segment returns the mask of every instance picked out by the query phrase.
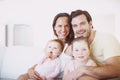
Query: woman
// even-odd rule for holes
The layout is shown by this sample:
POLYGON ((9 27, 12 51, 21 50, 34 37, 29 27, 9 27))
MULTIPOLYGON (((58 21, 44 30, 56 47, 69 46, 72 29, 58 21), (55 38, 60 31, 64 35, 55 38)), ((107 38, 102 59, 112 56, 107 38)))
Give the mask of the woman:
MULTIPOLYGON (((68 49, 69 47, 66 46, 69 45, 74 38, 74 36, 71 25, 70 20, 69 14, 65 13, 60 13, 56 15, 53 21, 53 26, 52 24, 53 28, 54 34, 56 37, 56 38, 60 39, 63 43, 65 47, 64 48, 63 52, 60 57, 62 63, 61 70, 61 74, 57 77, 61 78, 62 76, 62 72, 63 74, 64 67, 67 62, 72 59, 72 55, 70 50, 69 52, 70 48, 68 51, 67 47, 68 49)), ((35 78, 39 80, 40 80, 40 77, 39 77, 37 72, 34 71, 36 65, 37 67, 36 63, 34 66, 29 69, 27 73, 20 76, 19 76, 18 80, 25 80, 28 78, 28 74, 31 78, 35 78)))
POLYGON ((66 48, 69 48, 68 46, 74 38, 74 36, 71 25, 70 20, 70 18, 68 14, 66 13, 58 13, 60 14, 56 15, 53 21, 53 28, 54 34, 58 39, 62 40, 63 44, 64 44, 64 48, 63 52, 60 56, 61 62, 61 72, 59 76, 58 77, 58 78, 62 78, 63 74, 64 67, 66 63, 72 59, 72 56, 71 51, 68 50, 70 50, 72 49, 67 50, 69 49, 66 48))

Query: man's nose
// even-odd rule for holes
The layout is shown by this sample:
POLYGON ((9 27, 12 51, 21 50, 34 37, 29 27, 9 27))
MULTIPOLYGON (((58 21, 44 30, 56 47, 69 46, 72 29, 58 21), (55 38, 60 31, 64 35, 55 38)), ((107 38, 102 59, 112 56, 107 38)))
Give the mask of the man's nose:
POLYGON ((82 29, 82 28, 79 24, 78 29, 80 32, 82 29))

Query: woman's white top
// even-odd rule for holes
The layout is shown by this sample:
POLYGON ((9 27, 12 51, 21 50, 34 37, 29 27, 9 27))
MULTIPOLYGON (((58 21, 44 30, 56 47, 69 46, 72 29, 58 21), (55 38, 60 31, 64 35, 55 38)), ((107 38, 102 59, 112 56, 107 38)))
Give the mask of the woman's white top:
POLYGON ((61 64, 61 72, 65 71, 64 70, 64 68, 67 62, 68 63, 71 59, 72 61, 72 56, 66 55, 64 52, 68 46, 68 44, 66 44, 62 53, 60 56, 61 64))
POLYGON ((72 56, 66 55, 64 52, 68 46, 68 44, 65 44, 64 50, 63 51, 61 55, 60 54, 61 66, 61 72, 59 76, 57 77, 61 78, 63 76, 63 72, 66 64, 73 59, 72 56))

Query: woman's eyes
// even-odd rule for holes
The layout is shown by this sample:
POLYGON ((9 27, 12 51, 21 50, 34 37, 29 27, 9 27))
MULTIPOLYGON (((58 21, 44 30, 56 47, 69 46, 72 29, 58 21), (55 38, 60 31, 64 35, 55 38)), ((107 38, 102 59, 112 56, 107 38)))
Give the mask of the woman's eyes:
POLYGON ((58 27, 62 27, 62 25, 58 25, 58 27))
MULTIPOLYGON (((61 28, 63 25, 59 25, 57 26, 61 28)), ((65 25, 63 26, 65 27, 69 27, 69 25, 65 25)))

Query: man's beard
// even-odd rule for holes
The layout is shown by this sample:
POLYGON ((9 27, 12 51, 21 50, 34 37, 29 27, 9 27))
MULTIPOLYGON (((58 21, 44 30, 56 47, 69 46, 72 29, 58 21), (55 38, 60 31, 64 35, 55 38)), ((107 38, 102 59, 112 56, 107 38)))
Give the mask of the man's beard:
POLYGON ((88 39, 90 37, 91 31, 90 29, 89 31, 88 31, 86 36, 82 35, 83 36, 76 36, 73 38, 81 38, 82 37, 88 39))

